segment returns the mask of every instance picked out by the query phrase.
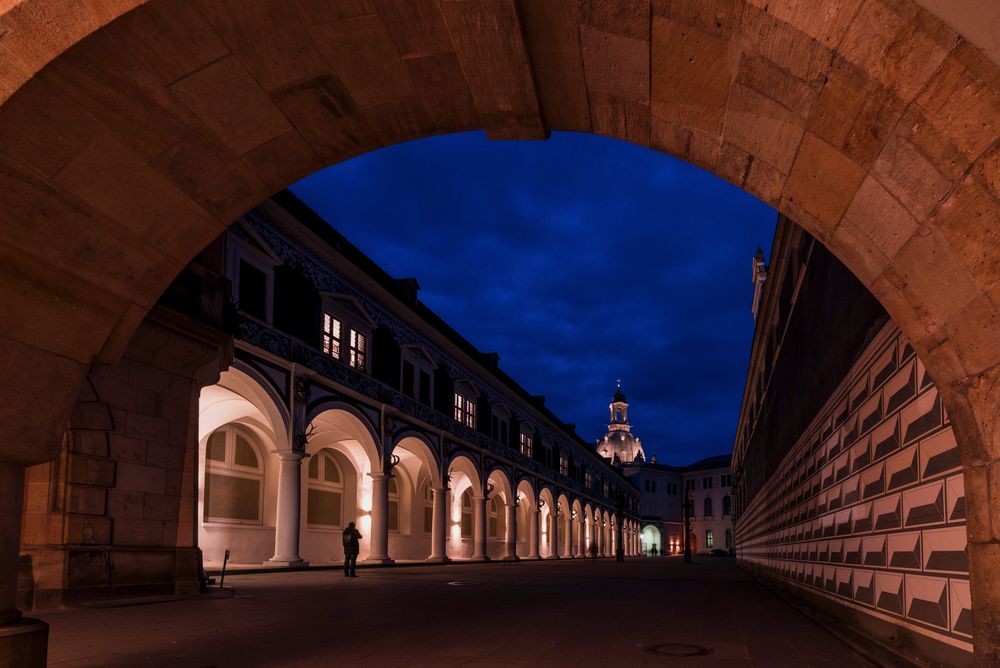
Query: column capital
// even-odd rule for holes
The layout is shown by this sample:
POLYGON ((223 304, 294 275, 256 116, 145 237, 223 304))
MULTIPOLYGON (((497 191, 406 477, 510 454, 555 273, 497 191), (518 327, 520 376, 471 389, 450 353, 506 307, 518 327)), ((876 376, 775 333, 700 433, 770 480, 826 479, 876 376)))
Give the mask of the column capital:
POLYGON ((298 462, 304 459, 308 456, 312 456, 303 452, 292 450, 274 450, 273 453, 282 461, 291 461, 298 462))
POLYGON ((384 480, 393 476, 389 473, 379 472, 371 472, 367 474, 374 480, 384 480))

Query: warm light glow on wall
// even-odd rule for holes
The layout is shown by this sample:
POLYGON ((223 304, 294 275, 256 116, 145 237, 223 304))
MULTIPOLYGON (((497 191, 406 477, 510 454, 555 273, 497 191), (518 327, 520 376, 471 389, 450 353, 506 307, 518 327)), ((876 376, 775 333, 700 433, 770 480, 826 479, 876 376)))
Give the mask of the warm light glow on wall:
POLYGON ((370 513, 372 509, 372 503, 373 493, 371 479, 369 476, 363 476, 360 486, 359 497, 359 512, 363 514, 366 513, 370 513))

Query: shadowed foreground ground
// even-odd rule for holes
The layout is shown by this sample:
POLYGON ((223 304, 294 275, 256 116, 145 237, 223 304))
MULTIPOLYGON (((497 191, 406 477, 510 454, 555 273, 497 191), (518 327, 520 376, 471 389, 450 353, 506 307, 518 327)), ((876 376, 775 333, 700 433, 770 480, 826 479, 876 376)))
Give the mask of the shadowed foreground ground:
POLYGON ((50 625, 50 666, 504 666, 576 666, 809 667, 838 668, 870 665, 831 635, 742 574, 731 559, 710 559, 686 567, 676 558, 614 561, 467 565, 362 570, 358 579, 345 579, 338 570, 228 576, 225 583, 235 588, 235 598, 199 599, 137 606, 66 611, 41 615, 50 625), (650 654, 643 647, 672 642, 700 645, 714 650, 707 656, 676 658, 650 654))

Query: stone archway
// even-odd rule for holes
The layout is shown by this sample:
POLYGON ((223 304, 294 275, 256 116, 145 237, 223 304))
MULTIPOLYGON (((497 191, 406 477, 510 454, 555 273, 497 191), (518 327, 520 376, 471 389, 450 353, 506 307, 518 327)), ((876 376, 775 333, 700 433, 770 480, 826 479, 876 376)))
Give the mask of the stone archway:
MULTIPOLYGON (((261 0, 251 3, 120 2, 81 13, 65 11, 58 0, 22 0, 1 13, 3 64, 0 69, 0 279, 6 327, 0 339, 0 465, 6 508, 19 508, 20 467, 52 458, 89 365, 114 361, 149 308, 188 261, 241 212, 309 172, 380 146, 437 133, 481 128, 497 139, 542 138, 552 129, 600 133, 673 154, 726 178, 787 214, 830 248, 882 302, 922 357, 951 415, 965 465, 977 646, 983 662, 999 658, 1000 591, 980 575, 1000 567, 1000 535, 989 477, 1000 462, 1000 298, 996 293, 1000 252, 992 222, 1000 211, 1000 69, 970 42, 910 0, 860 0, 824 3, 823 11, 787 0, 734 0, 709 4, 632 0, 618 3, 489 1, 359 2, 348 6, 261 0)), ((18 530, 5 519, 0 572, 10 572, 18 530)), ((951 8, 948 17, 967 32, 973 28, 951 8)), ((9 607, 10 586, 0 586, 0 609, 9 607)))

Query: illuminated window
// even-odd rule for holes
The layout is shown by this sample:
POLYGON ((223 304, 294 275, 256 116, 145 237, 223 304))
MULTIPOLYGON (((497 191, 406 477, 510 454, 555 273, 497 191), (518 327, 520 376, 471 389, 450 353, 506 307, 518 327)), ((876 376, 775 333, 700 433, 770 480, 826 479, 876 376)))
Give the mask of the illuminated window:
POLYGON ((471 538, 473 529, 473 521, 472 498, 470 490, 466 490, 461 497, 461 519, 460 523, 461 535, 464 538, 471 538))
POLYGON ((259 448, 251 432, 235 425, 227 425, 211 434, 206 444, 206 460, 204 484, 204 522, 214 521, 256 524, 261 522, 263 466, 259 448))
POLYGON ((712 499, 708 497, 704 498, 704 517, 709 518, 713 517, 713 510, 712 499))
POLYGON ((388 500, 388 527, 389 531, 398 532, 400 523, 400 499, 399 488, 395 478, 391 477, 387 480, 388 500))
POLYGON ((425 487, 423 496, 424 502, 424 529, 425 533, 431 533, 433 526, 433 491, 429 482, 425 487))
POLYGON ((343 475, 334 457, 328 450, 323 450, 309 458, 307 504, 307 524, 320 527, 342 527, 343 487, 343 475))
POLYGON ((350 349, 349 366, 363 371, 366 367, 367 351, 367 336, 351 328, 350 335, 350 349))
POLYGON ((592 474, 589 469, 585 471, 584 479, 584 483, 587 488, 591 488, 593 485, 592 474))
POLYGON ((339 360, 341 356, 341 347, 342 325, 341 321, 329 313, 324 313, 323 318, 323 338, 322 347, 323 353, 339 360))
POLYGON ((714 538, 712 529, 706 529, 706 547, 710 549, 714 547, 714 538))
POLYGON ((476 426, 476 406, 473 400, 458 392, 454 393, 454 419, 468 427, 474 429, 476 426))
POLYGON ((533 438, 531 434, 522 431, 520 434, 520 446, 521 454, 529 458, 533 458, 533 438))
POLYGON ((727 495, 723 497, 722 504, 722 513, 724 517, 731 515, 731 497, 727 495))
POLYGON ((568 470, 569 466, 568 457, 564 454, 560 453, 559 462, 559 470, 560 474, 564 475, 568 475, 568 470))

